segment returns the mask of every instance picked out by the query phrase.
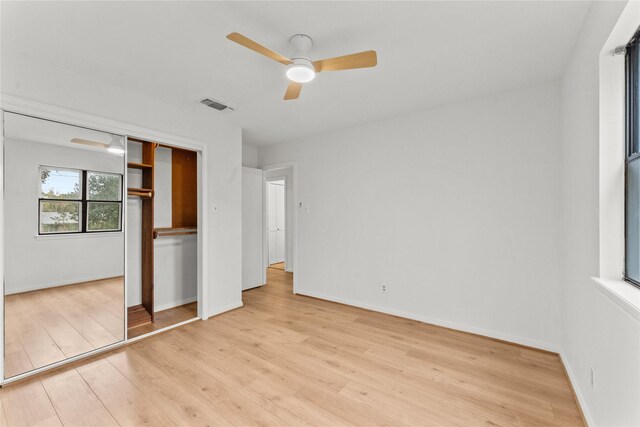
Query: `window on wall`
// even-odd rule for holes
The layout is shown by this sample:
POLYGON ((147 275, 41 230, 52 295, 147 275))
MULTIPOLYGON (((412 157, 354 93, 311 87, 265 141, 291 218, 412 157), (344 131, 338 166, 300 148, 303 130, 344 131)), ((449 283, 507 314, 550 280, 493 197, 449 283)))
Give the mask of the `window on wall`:
POLYGON ((112 173, 43 166, 39 170, 39 181, 40 187, 38 204, 39 208, 39 222, 38 226, 39 234, 65 234, 121 231, 122 227, 122 175, 112 173))
POLYGON ((625 279, 635 285, 640 287, 640 137, 640 50, 638 32, 628 45, 626 51, 626 125, 626 133, 625 195, 625 279))

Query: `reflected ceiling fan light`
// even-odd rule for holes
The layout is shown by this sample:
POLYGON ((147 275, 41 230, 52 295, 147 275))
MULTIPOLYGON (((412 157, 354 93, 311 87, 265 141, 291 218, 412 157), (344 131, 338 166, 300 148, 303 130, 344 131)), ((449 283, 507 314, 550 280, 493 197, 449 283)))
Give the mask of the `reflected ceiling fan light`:
POLYGON ((115 146, 110 146, 107 151, 113 154, 124 154, 125 151, 124 148, 115 146))
POLYGON ((109 153, 116 154, 120 155, 125 153, 125 150, 120 138, 115 136, 112 136, 112 140, 110 145, 108 146, 107 150, 109 153))
POLYGON ((310 66, 303 64, 292 64, 287 68, 286 75, 288 79, 294 82, 301 83, 306 83, 312 81, 315 77, 315 70, 310 66))

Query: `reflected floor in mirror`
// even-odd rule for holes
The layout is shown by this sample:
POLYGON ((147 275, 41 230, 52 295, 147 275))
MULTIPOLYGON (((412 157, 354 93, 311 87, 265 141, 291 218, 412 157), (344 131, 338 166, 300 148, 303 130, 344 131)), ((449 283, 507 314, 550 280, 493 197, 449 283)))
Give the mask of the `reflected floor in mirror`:
POLYGON ((5 297, 5 374, 6 378, 41 367, 120 341, 124 339, 124 318, 123 301, 124 277, 112 278, 80 283, 28 292, 12 294, 5 297))

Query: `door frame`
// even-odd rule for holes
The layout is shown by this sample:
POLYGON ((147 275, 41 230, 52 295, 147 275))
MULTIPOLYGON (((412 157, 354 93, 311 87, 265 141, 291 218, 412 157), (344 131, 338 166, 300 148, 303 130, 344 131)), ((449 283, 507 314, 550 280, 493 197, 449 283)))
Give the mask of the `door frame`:
POLYGON ((284 222, 285 226, 284 235, 284 266, 286 272, 288 263, 287 251, 288 247, 287 243, 288 231, 286 224, 288 216, 287 215, 287 201, 288 203, 287 192, 288 184, 286 176, 276 176, 265 179, 265 197, 266 207, 264 219, 265 219, 266 233, 266 244, 267 252, 266 256, 268 268, 270 264, 269 241, 269 191, 269 185, 274 182, 284 181, 284 212, 285 218, 284 222))
MULTIPOLYGON (((272 181, 285 180, 285 212, 288 200, 287 192, 287 188, 292 187, 291 198, 292 198, 291 227, 287 227, 285 222, 285 270, 288 269, 293 273, 293 293, 296 294, 299 285, 298 280, 297 268, 298 262, 298 192, 297 163, 294 161, 264 165, 262 166, 263 174, 263 258, 263 282, 266 283, 266 274, 268 266, 268 207, 267 202, 268 182, 272 181), (291 169, 291 179, 285 175, 275 175, 272 177, 267 177, 267 173, 286 169, 291 169), (288 246, 286 241, 289 233, 292 233, 291 260, 286 254, 288 246)), ((287 217, 285 213, 285 221, 287 217)))

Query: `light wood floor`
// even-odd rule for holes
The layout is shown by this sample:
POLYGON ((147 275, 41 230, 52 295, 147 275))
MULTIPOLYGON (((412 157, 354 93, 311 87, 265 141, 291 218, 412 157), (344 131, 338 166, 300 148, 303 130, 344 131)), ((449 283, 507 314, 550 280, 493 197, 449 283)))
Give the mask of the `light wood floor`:
POLYGON ((276 263, 269 265, 269 268, 280 270, 283 270, 284 272, 285 267, 285 263, 283 262, 279 262, 281 263, 276 263))
POLYGON ((329 426, 352 425, 462 426, 485 425, 520 426, 560 426, 583 425, 558 356, 493 340, 386 315, 291 294, 291 274, 269 268, 267 286, 243 292, 244 307, 204 321, 191 323, 75 365, 1 389, 2 410, 0 420, 13 426, 44 425, 192 425, 329 426))
POLYGON ((128 329, 128 338, 132 338, 158 330, 197 317, 197 302, 191 303, 158 312, 155 313, 154 323, 150 323, 128 329))
POLYGON ((5 297, 5 376, 9 377, 114 343, 124 338, 124 286, 122 277, 112 278, 9 295, 5 297))

